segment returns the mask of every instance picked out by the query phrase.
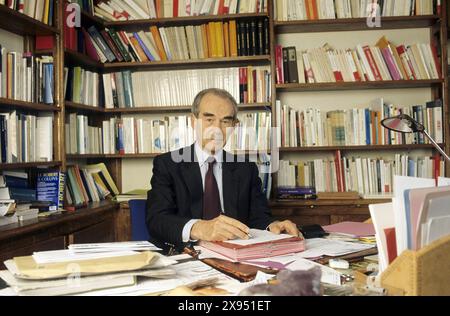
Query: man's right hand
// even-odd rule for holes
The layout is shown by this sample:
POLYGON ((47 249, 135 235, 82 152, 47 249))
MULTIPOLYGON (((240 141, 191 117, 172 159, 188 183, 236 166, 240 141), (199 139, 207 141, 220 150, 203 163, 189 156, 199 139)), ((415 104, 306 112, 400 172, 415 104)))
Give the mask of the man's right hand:
POLYGON ((215 219, 207 221, 203 220, 196 222, 193 226, 191 230, 191 240, 216 241, 223 241, 237 239, 248 239, 249 229, 247 226, 236 220, 225 216, 220 216, 215 219))

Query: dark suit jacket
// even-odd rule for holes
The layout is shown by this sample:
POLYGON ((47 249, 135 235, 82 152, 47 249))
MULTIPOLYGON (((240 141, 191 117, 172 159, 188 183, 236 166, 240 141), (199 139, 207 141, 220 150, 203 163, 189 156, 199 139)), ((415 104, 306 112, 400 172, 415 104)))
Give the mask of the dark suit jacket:
MULTIPOLYGON (((183 248, 182 231, 186 223, 192 219, 202 219, 203 187, 200 168, 195 155, 195 147, 193 145, 174 152, 159 156, 154 160, 153 175, 151 182, 152 188, 148 193, 147 208, 147 221, 151 242, 164 248, 165 243, 169 243, 179 248, 183 248)), ((224 159, 222 165, 223 195, 225 216, 237 219, 251 228, 264 229, 272 222, 271 213, 266 198, 261 189, 261 181, 258 175, 258 169, 255 163, 245 162, 237 162, 237 156, 224 152, 224 159)))

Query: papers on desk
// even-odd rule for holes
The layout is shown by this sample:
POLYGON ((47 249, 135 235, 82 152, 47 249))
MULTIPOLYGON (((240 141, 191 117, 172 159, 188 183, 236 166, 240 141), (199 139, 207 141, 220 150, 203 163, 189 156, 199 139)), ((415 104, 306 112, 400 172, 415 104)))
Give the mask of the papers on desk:
POLYGON ((358 243, 332 240, 318 238, 316 239, 310 239, 306 240, 306 250, 298 255, 299 257, 311 259, 319 258, 325 256, 336 257, 358 252, 366 250, 374 247, 374 245, 358 243))
POLYGON ((200 242, 200 246, 201 246, 236 261, 242 261, 251 259, 272 257, 286 254, 300 252, 305 249, 304 240, 298 237, 294 237, 289 235, 277 235, 267 231, 257 230, 250 230, 250 235, 253 237, 248 240, 232 240, 224 242, 200 242))
POLYGON ((94 252, 98 253, 103 252, 134 251, 157 251, 162 250, 151 243, 147 241, 134 241, 132 242, 125 242, 103 243, 79 244, 74 244, 67 246, 71 251, 75 253, 94 252))
POLYGON ((450 186, 440 186, 450 184, 450 179, 440 178, 438 180, 439 187, 435 187, 435 180, 409 177, 405 177, 395 176, 394 181, 395 198, 392 203, 373 205, 369 206, 376 232, 377 242, 380 258, 380 272, 383 272, 392 261, 405 250, 418 250, 436 240, 450 234, 450 214, 448 210, 450 203, 450 186))
POLYGON ((98 252, 76 253, 70 250, 56 250, 58 251, 35 252, 32 256, 34 260, 38 265, 43 264, 73 262, 88 260, 93 260, 105 258, 122 257, 127 256, 131 256, 139 253, 138 252, 132 251, 103 252, 97 253, 98 252))
POLYGON ((375 235, 375 231, 373 225, 368 223, 346 222, 336 224, 322 227, 327 233, 335 233, 352 237, 356 238, 372 236, 375 235))

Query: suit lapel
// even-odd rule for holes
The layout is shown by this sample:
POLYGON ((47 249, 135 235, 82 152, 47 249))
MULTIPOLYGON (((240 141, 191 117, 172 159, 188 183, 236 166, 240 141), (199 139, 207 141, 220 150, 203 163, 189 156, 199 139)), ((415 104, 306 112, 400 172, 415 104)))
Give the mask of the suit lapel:
POLYGON ((232 162, 234 161, 232 156, 224 151, 224 160, 222 164, 222 172, 223 190, 223 194, 225 213, 226 216, 234 218, 237 218, 238 214, 238 202, 239 184, 239 180, 238 176, 235 171, 236 164, 232 162))
MULTIPOLYGON (((196 158, 195 160, 195 151, 193 146, 190 147, 191 153, 191 160, 186 162, 186 160, 181 163, 181 169, 182 177, 184 181, 189 192, 190 198, 190 208, 193 218, 198 219, 202 219, 203 207, 203 186, 200 169, 198 163, 196 158)), ((186 149, 189 150, 189 147, 186 149)))

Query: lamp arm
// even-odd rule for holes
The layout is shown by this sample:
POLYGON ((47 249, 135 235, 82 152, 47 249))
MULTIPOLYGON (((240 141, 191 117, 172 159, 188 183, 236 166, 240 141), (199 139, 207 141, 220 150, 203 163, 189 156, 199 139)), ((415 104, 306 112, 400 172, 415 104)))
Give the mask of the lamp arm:
POLYGON ((436 142, 429 134, 425 129, 422 132, 429 140, 432 144, 439 152, 447 161, 448 162, 450 162, 450 158, 444 151, 436 142))

